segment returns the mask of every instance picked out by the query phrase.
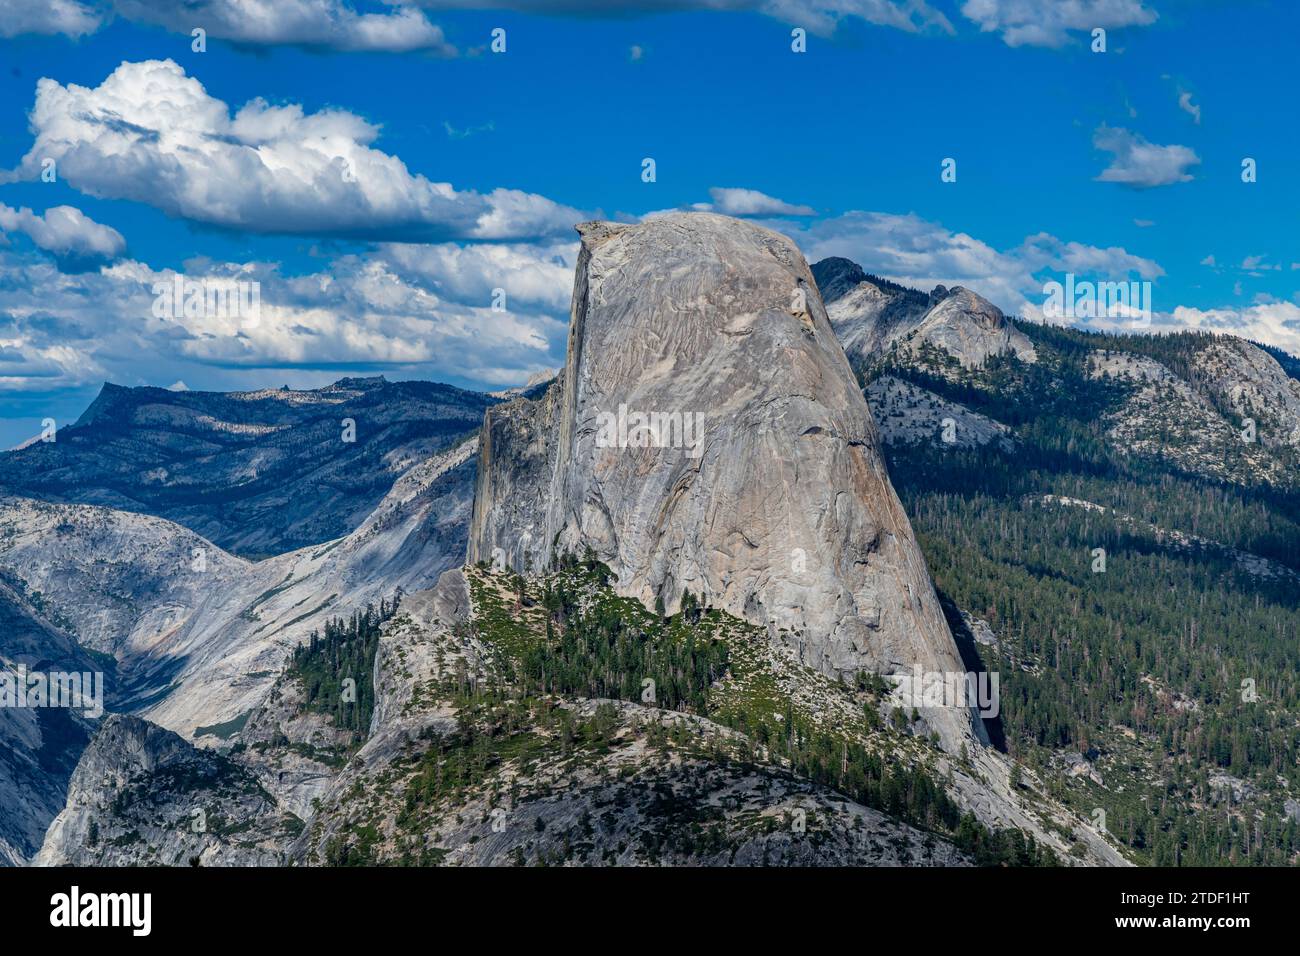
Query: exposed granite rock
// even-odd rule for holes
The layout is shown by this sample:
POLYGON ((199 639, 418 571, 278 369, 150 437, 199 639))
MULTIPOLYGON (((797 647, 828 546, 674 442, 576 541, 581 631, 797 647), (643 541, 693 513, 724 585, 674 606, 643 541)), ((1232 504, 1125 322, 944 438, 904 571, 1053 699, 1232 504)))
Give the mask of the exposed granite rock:
POLYGON ((931 444, 942 447, 963 448, 978 447, 994 443, 1005 451, 1011 450, 1016 446, 1009 427, 958 403, 949 401, 930 391, 891 375, 882 375, 871 382, 866 391, 868 402, 884 442, 889 445, 931 444))
MULTIPOLYGON (((495 547, 541 568, 559 551, 592 551, 615 571, 619 593, 676 610, 685 589, 705 602, 768 628, 772 640, 796 649, 802 661, 828 674, 850 676, 863 669, 882 672, 964 671, 906 517, 885 473, 875 427, 803 258, 789 239, 752 224, 711 214, 675 214, 636 225, 584 223, 562 391, 487 436, 471 536, 470 561, 489 559, 495 547), (660 434, 642 448, 610 424, 621 412, 704 416, 702 433, 695 442, 679 431, 660 434), (537 439, 558 398, 559 424, 544 452, 537 439), (535 505, 517 503, 546 501, 546 522, 523 544, 521 532, 539 520, 535 505), (525 447, 501 448, 513 436, 525 447)), ((937 707, 922 717, 953 750, 973 735, 968 711, 937 707)))
POLYGON ((1213 338, 1194 358, 1196 382, 1211 401, 1233 414, 1256 420, 1258 442, 1266 446, 1300 446, 1300 382, 1289 376, 1275 358, 1252 343, 1232 337, 1213 338))
POLYGON ((1284 808, 1283 819, 1300 823, 1300 801, 1292 799, 1286 799, 1284 802, 1284 808))
MULTIPOLYGON (((885 292, 883 288, 886 281, 869 275, 856 263, 844 257, 829 257, 812 264, 810 268, 825 304, 833 302, 855 290, 864 282, 872 282, 884 298, 885 292)), ((904 288, 898 285, 899 291, 904 288)))
POLYGON ((833 257, 814 263, 811 268, 826 307, 830 321, 850 360, 856 364, 882 354, 889 344, 913 328, 933 305, 930 295, 866 273, 855 263, 845 258, 833 257))
MULTIPOLYGON (((565 754, 558 748, 538 759, 528 773, 510 778, 508 798, 486 786, 472 790, 453 812, 423 822, 420 839, 441 849, 443 864, 467 866, 537 865, 802 866, 969 866, 969 859, 945 839, 920 830, 778 768, 707 759, 699 750, 726 730, 701 719, 622 702, 590 700, 571 705, 579 719, 590 719, 602 705, 614 716, 610 743, 600 755, 565 754), (654 728, 682 726, 697 746, 652 745, 647 738, 654 728)), ((385 839, 373 852, 390 862, 396 854, 395 802, 378 795, 369 816, 380 820, 385 839)), ((400 782, 404 767, 392 769, 400 782)))
POLYGON ((65 808, 52 823, 33 865, 44 866, 73 865, 272 865, 281 861, 280 849, 301 825, 294 816, 283 811, 251 774, 221 754, 197 748, 175 734, 139 718, 113 714, 103 721, 72 776, 65 808))
MULTIPOLYGON (((1190 383, 1153 358, 1121 351, 1095 350, 1089 355, 1089 372, 1093 378, 1117 380, 1133 385, 1122 405, 1106 416, 1107 437, 1122 454, 1161 461, 1191 473, 1217 480, 1250 483, 1289 484, 1295 480, 1285 461, 1277 456, 1278 444, 1265 444, 1265 435, 1279 435, 1277 428, 1264 426, 1263 422, 1278 422, 1275 413, 1261 420, 1256 442, 1243 441, 1238 424, 1223 417, 1226 406, 1222 400, 1216 404, 1214 391, 1201 382, 1190 383)), ((1232 393, 1221 378, 1218 398, 1232 393)), ((1238 390, 1237 395, 1244 398, 1246 392, 1238 390)))
POLYGON ((1026 363, 1037 360, 1033 345, 993 304, 967 288, 937 286, 928 295, 866 273, 848 259, 832 258, 820 261, 812 267, 823 296, 831 322, 853 364, 868 364, 884 355, 893 346, 912 352, 926 345, 942 350, 955 358, 961 366, 972 369, 983 365, 991 355, 1010 352, 1026 363))
MULTIPOLYGON (((77 712, 59 708, 40 709, 3 707, 0 711, 0 867, 21 865, 39 848, 47 827, 66 802, 68 780, 94 726, 77 712)), ((0 673, 13 671, 0 665, 0 673)))
POLYGON ((469 534, 468 556, 469 562, 489 561, 518 570, 538 569, 546 543, 546 526, 551 492, 550 481, 556 458, 563 394, 563 372, 535 401, 524 396, 487 410, 481 430, 474 513, 469 534))
MULTIPOLYGON (((907 521, 884 473, 875 428, 802 258, 788 240, 752 225, 709 215, 686 215, 638 225, 585 224, 568 360, 560 382, 534 384, 513 401, 488 411, 479 443, 447 451, 408 471, 364 523, 344 539, 264 564, 281 572, 220 599, 226 612, 263 613, 269 603, 287 630, 306 613, 331 613, 318 599, 345 589, 352 601, 397 583, 415 585, 442 570, 469 521, 469 557, 540 568, 559 552, 592 551, 613 569, 620 594, 677 608, 682 589, 765 628, 752 640, 770 653, 799 658, 827 675, 963 670, 907 521), (632 411, 705 414, 698 442, 603 442, 620 405, 632 411), (471 523, 467 492, 477 485, 471 523)), ((204 651, 188 681, 153 710, 184 728, 252 710, 229 753, 206 751, 145 722, 109 718, 85 755, 38 862, 225 864, 354 860, 394 863, 951 864, 966 861, 951 845, 774 767, 750 764, 751 740, 704 718, 623 702, 578 699, 538 703, 605 725, 596 746, 577 750, 549 724, 532 727, 527 760, 503 755, 486 779, 458 785, 435 802, 411 801, 421 774, 439 773, 438 748, 461 746, 462 714, 447 687, 473 686, 497 666, 500 649, 478 643, 466 575, 452 569, 430 590, 408 594, 397 617, 385 623, 374 663, 375 714, 361 749, 338 760, 320 758, 341 742, 331 726, 305 711, 287 676, 243 688, 235 677, 279 666, 293 636, 270 637, 256 621, 255 659, 230 635, 184 646, 204 651), (200 835, 187 826, 196 806, 219 823, 200 835), (807 815, 804 833, 788 826, 796 810, 807 815), (710 821, 708 839, 699 843, 701 814, 710 821)), ((1030 800, 1002 756, 978 745, 967 710, 923 708, 918 733, 935 730, 949 755, 930 749, 949 794, 989 826, 1016 826, 1061 853, 1078 839, 1084 862, 1123 863, 1100 836, 1070 831, 1078 822, 1038 790, 1030 800)))
POLYGON ((500 766, 481 780, 469 780, 452 798, 413 809, 406 795, 424 771, 421 760, 444 745, 460 726, 456 710, 433 689, 450 675, 480 682, 494 665, 495 653, 459 624, 474 612, 465 575, 449 570, 432 591, 410 596, 398 616, 386 624, 376 661, 376 710, 370 738, 322 797, 317 813, 288 853, 296 864, 328 863, 366 834, 365 859, 377 863, 413 862, 476 866, 532 864, 633 865, 965 865, 969 860, 944 839, 915 828, 778 768, 735 759, 753 746, 742 734, 700 717, 622 701, 581 699, 556 703, 582 722, 603 713, 609 724, 607 744, 586 751, 551 737, 524 759, 503 755, 500 766))
MULTIPOLYGON (((76 672, 105 671, 109 710, 132 711, 207 746, 224 747, 242 720, 266 720, 268 736, 282 729, 289 745, 276 748, 261 765, 250 752, 250 769, 296 813, 304 811, 332 769, 333 755, 326 743, 293 720, 281 724, 273 715, 292 708, 292 687, 279 702, 266 700, 291 649, 332 616, 345 615, 402 589, 415 592, 432 586, 442 571, 462 563, 473 495, 477 440, 472 438, 407 468, 368 517, 348 535, 333 542, 253 563, 234 557, 190 531, 164 519, 99 507, 0 497, 0 669, 20 662, 76 672), (106 653, 94 658, 74 640, 106 653)), ((51 820, 65 805, 68 782, 94 724, 67 710, 0 708, 0 863, 19 863, 36 851, 51 820)))
MULTIPOLYGON (((20 865, 40 847, 47 826, 64 805, 69 778, 93 730, 95 719, 87 710, 62 707, 0 706, 0 866, 20 865)), ((28 590, 20 579, 0 572, 0 677, 13 689, 23 674, 54 671, 82 674, 102 673, 106 698, 111 701, 114 682, 111 663, 82 649, 60 625, 67 623, 57 607, 50 607, 41 593, 28 590)))
POLYGON ((238 733, 240 763, 252 772, 266 789, 289 810, 302 819, 307 819, 313 811, 313 802, 322 795, 345 762, 353 742, 351 732, 335 727, 329 716, 306 707, 301 680, 291 672, 285 672, 272 688, 265 701, 252 714, 238 733))
POLYGON ((974 292, 959 286, 938 295, 932 294, 937 301, 908 336, 908 347, 915 348, 921 343, 927 343, 951 354, 966 368, 981 367, 990 356, 1011 352, 1023 362, 1036 361, 1035 349, 1026 336, 1012 325, 998 308, 974 292))
POLYGON ((972 639, 978 644, 994 648, 999 648, 999 639, 988 622, 981 618, 975 617, 965 610, 961 610, 960 615, 972 639))

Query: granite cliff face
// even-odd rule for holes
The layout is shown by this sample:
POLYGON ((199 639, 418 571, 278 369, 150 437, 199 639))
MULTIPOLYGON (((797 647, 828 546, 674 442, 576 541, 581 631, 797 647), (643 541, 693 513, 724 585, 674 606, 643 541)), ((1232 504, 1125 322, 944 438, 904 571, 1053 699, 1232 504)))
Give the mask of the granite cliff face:
POLYGON ((521 570, 537 569, 545 564, 547 512, 552 491, 550 482, 555 465, 564 392, 562 371, 555 381, 486 411, 479 439, 479 465, 476 478, 475 505, 469 534, 468 559, 472 564, 483 560, 521 570))
POLYGON ((916 327, 911 348, 920 343, 927 343, 951 354, 965 367, 980 367, 993 355, 1012 353, 1022 361, 1033 362, 1036 357, 1034 348, 1026 336, 1013 326, 996 306, 972 291, 959 286, 949 290, 939 285, 931 294, 933 305, 916 327))
MULTIPOLYGON (((470 545, 471 562, 504 555, 516 566, 544 566, 559 553, 594 553, 616 573, 618 593, 676 611, 686 590, 706 604, 767 627, 772 642, 795 649, 801 661, 826 674, 964 671, 905 514, 884 473, 875 427, 804 258, 787 238, 754 225, 712 214, 676 214, 635 225, 583 223, 564 379, 540 402, 494 408, 485 434, 470 545)), ((967 711, 934 707, 923 719, 954 750, 973 735, 967 711)))
MULTIPOLYGON (((964 864, 980 857, 954 822, 961 811, 995 831, 1019 830, 1062 861, 1123 863, 1112 848, 990 747, 968 708, 947 704, 901 712, 874 674, 966 672, 913 535, 881 461, 877 431, 804 259, 785 237, 737 220, 695 213, 635 225, 584 224, 566 368, 486 411, 480 436, 410 467, 358 528, 333 542, 254 563, 216 554, 229 575, 152 644, 147 667, 112 640, 137 717, 108 716, 83 754, 37 864, 254 864, 964 864), (401 587, 401 609, 384 623, 361 682, 374 706, 364 731, 335 722, 342 699, 315 699, 287 653, 311 627, 401 587), (933 781, 951 803, 946 823, 931 831, 935 806, 886 809, 868 786, 842 794, 783 750, 787 726, 816 737, 864 776, 876 764, 933 781), (665 700, 574 676, 611 673, 596 642, 610 627, 656 670, 665 700), (683 672, 671 661, 684 645, 700 649, 689 697, 674 689, 683 672)), ((11 571, 38 584, 42 541, 97 542, 100 526, 129 529, 144 518, 70 506, 41 524, 17 501, 14 533, 26 543, 11 571)), ((89 581, 94 548, 86 545, 71 567, 89 581)))

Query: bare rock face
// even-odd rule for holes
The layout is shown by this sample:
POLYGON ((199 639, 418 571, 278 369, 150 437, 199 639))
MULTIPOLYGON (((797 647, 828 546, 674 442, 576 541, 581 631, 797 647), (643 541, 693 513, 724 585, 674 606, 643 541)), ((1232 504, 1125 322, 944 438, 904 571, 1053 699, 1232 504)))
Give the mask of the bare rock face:
POLYGON ((811 267, 832 325, 851 361, 867 360, 885 351, 889 344, 915 327, 933 304, 928 294, 868 274, 856 263, 842 257, 832 257, 818 261, 811 267))
POLYGON ((982 366, 991 355, 1011 352, 1023 361, 1033 362, 1037 354, 1026 336, 1009 323, 1001 311, 986 299, 963 287, 956 287, 941 294, 942 287, 938 287, 931 296, 939 299, 917 326, 914 339, 940 348, 955 356, 963 366, 973 368, 982 366))
POLYGON ((949 401, 930 391, 892 375, 882 375, 872 381, 866 390, 867 398, 885 445, 943 445, 956 448, 975 448, 995 443, 997 447, 1009 452, 1015 448, 1015 440, 1009 427, 957 403, 949 401))
POLYGON ((967 288, 937 286, 928 294, 868 274, 850 260, 834 257, 819 261, 812 268, 827 307, 831 323, 853 362, 869 362, 896 346, 908 351, 927 345, 952 355, 965 368, 981 367, 991 355, 1012 352, 1025 363, 1037 360, 1033 345, 992 303, 967 288))
MULTIPOLYGON (((21 865, 39 846, 50 821, 64 805, 69 778, 94 729, 94 716, 83 710, 64 707, 0 706, 0 867, 21 865)), ((45 615, 57 616, 44 607, 42 593, 26 590, 21 579, 7 574, 0 566, 0 683, 14 688, 25 673, 56 671, 84 674, 103 672, 106 700, 111 701, 115 688, 115 674, 103 659, 92 655, 45 615)), ((4 547, 5 538, 0 532, 0 548, 4 547)))
POLYGON ((551 490, 550 481, 555 462, 563 394, 562 375, 534 400, 524 396, 487 410, 480 435, 479 462, 475 491, 475 504, 469 538, 469 561, 486 560, 521 570, 540 567, 542 550, 548 542, 546 528, 551 490))
POLYGON ((1300 382, 1289 376, 1273 356, 1251 343, 1231 336, 1211 340, 1197 355, 1194 362, 1201 391, 1218 406, 1257 423, 1259 443, 1271 447, 1300 446, 1300 382))
MULTIPOLYGON (((485 428, 469 560, 489 560, 498 547, 518 566, 542 567, 559 553, 592 551, 616 573, 618 592, 675 611, 687 590, 708 604, 767 627, 773 641, 794 648, 804 663, 828 674, 964 671, 909 524, 885 472, 872 419, 804 259, 790 239, 751 224, 714 214, 667 215, 635 226, 602 222, 581 224, 582 248, 577 269, 567 361, 562 384, 538 406, 494 409, 485 428), (525 443, 534 468, 520 473, 520 453, 500 446, 512 433, 525 443), (522 529, 517 511, 526 500, 528 516, 522 529), (544 449, 538 438, 552 420, 544 449)), ((923 721, 954 749, 973 734, 968 710, 922 707, 923 721)))
POLYGON ((51 825, 33 866, 207 865, 273 865, 281 861, 279 848, 300 825, 264 791, 253 776, 220 754, 196 748, 175 734, 139 718, 116 714, 106 717, 79 763, 68 788, 68 803, 51 825))

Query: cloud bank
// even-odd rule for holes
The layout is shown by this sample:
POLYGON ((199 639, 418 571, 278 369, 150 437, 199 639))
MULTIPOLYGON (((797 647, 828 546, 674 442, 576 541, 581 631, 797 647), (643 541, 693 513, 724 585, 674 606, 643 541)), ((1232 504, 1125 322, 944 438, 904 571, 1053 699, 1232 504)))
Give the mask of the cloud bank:
POLYGON ((448 239, 517 239, 565 233, 586 214, 538 195, 501 187, 483 195, 411 172, 399 158, 372 147, 380 128, 347 110, 328 109, 309 114, 298 104, 272 105, 257 97, 234 112, 170 59, 122 64, 95 89, 45 78, 38 81, 30 122, 36 138, 10 179, 37 179, 43 159, 55 159, 59 176, 75 188, 95 197, 130 200, 154 206, 172 216, 239 231, 410 241, 448 239))

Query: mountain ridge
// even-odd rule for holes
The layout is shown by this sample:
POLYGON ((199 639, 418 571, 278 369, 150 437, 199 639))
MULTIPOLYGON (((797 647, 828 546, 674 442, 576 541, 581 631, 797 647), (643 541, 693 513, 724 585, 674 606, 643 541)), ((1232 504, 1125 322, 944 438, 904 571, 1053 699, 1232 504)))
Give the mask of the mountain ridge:
POLYGON ((342 379, 324 388, 309 390, 269 389, 223 393, 118 386, 108 382, 76 422, 57 431, 52 442, 38 441, 0 456, 0 492, 64 502, 100 505, 169 518, 235 554, 256 559, 330 541, 356 528, 405 469, 477 429, 484 410, 498 399, 438 383, 390 382, 380 377, 342 379))
MULTIPOLYGON (((1035 389, 1069 371, 1068 383, 1118 404, 1141 392, 1115 376, 1094 376, 1095 341, 1029 328, 1035 361, 937 326, 1007 333, 1012 321, 956 290, 935 290, 921 319, 950 302, 925 334, 930 349, 891 349, 870 380, 856 382, 810 269, 787 239, 735 220, 694 214, 646 225, 584 224, 566 369, 483 408, 478 435, 409 465, 365 517, 340 538, 254 563, 233 557, 204 624, 154 629, 159 665, 135 674, 126 659, 125 687, 145 721, 108 720, 39 855, 40 863, 296 863, 741 862, 958 865, 975 861, 1126 863, 1110 830, 1085 823, 1095 805, 1132 820, 1106 784, 1118 778, 1137 791, 1106 728, 1088 729, 1107 749, 1098 756, 1025 750, 1022 681, 1046 679, 1045 653, 1019 636, 959 578, 918 475, 971 482, 957 461, 1041 454, 1033 416, 1059 407, 1102 429, 1107 415, 1069 393, 1048 404, 1035 389), (308 634, 401 588, 402 607, 380 624, 364 695, 375 707, 360 737, 338 724, 339 701, 314 704, 288 654, 308 634), (874 680, 912 667, 1000 669, 1007 680, 1010 756, 985 746, 981 725, 896 708, 874 680), (852 599, 883 612, 850 653, 803 604, 782 606, 781 578, 796 552, 832 554, 798 532, 801 508, 850 533, 846 555, 817 587, 852 581, 852 599), (663 412, 709 411, 698 442, 601 445, 601 422, 621 407, 663 412), (708 823, 705 844, 661 800, 669 791, 702 808, 702 780, 740 802, 708 823), (246 839, 221 823, 206 833, 149 827, 150 806, 178 825, 196 804, 249 816, 246 839), (114 740, 224 784, 188 786, 116 758, 114 740), (664 698, 640 698, 641 685, 604 657, 631 641, 664 698), (764 471, 767 446, 797 453, 803 481, 829 467, 820 491, 764 471), (489 740, 502 760, 448 789, 445 775, 474 753, 474 740, 489 740), (940 625, 909 637, 895 614, 931 600, 940 625), (895 594, 856 579, 858 562, 913 578, 895 594), (894 805, 884 798, 896 771, 912 793, 932 792, 934 804, 894 805), (857 496, 894 517, 875 535, 851 514, 857 496), (615 813, 598 795, 622 768, 635 768, 615 813), (746 500, 749 480, 787 493, 714 514, 707 507, 746 500), (796 810, 809 815, 820 850, 789 836, 796 810), (806 733, 843 769, 838 782, 800 742, 806 733), (733 366, 765 371, 747 386, 718 371, 733 366), (704 674, 699 685, 678 688, 665 674, 704 674), (692 666, 653 670, 689 647, 692 666), (870 834, 888 834, 905 850, 887 853, 870 834), (86 789, 105 772, 116 782, 102 795, 86 789), (929 562, 939 560, 946 590, 936 594, 929 562), (590 675, 613 674, 631 683, 612 687, 590 675), (178 671, 164 666, 168 653, 187 658, 178 671), (163 695, 148 701, 140 673, 163 695), (116 845, 89 842, 92 825, 116 845), (607 833, 589 821, 614 813, 607 833), (754 804, 755 789, 781 796, 754 804), (888 405, 909 411, 897 426, 888 405)), ((1216 415, 1259 412, 1268 447, 1286 455, 1291 432, 1262 416, 1289 386, 1266 363, 1257 388, 1235 388, 1242 369, 1230 355, 1196 366, 1196 353, 1183 364, 1205 371, 1196 392, 1216 415)), ((1145 534, 1185 562, 1223 558, 1251 571, 1279 558, 1238 535, 1189 533, 1127 508, 1119 534, 1145 534)), ((1193 715, 1209 708, 1166 675, 1149 676, 1158 700, 1193 715)), ((11 558, 5 570, 54 593, 37 560, 11 558)), ((1077 524, 1111 511, 1056 508, 1077 524)), ((1016 498, 1031 521, 1050 510, 1016 498)), ((90 509, 94 520, 140 523, 90 509)), ((50 542, 66 517, 43 525, 50 542)), ((1286 580, 1288 564, 1260 580, 1286 580)), ((1126 854, 1147 852, 1128 835, 1126 854)), ((1169 343, 1132 343, 1157 353, 1169 343)))
POLYGON ((880 356, 899 349, 906 353, 932 348, 952 356, 964 368, 980 367, 989 355, 1011 352, 1024 361, 1034 361, 1033 346, 996 306, 962 285, 948 288, 939 284, 927 294, 867 273, 849 259, 832 257, 815 263, 811 268, 823 295, 829 318, 855 368, 880 360, 880 356))

